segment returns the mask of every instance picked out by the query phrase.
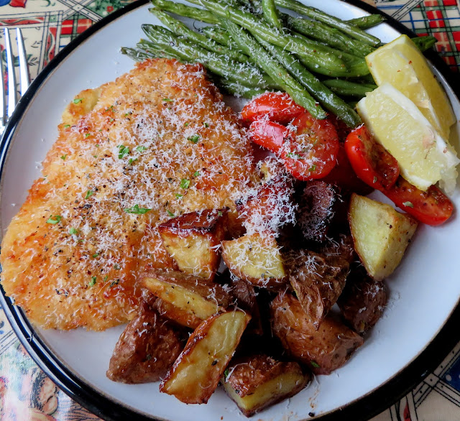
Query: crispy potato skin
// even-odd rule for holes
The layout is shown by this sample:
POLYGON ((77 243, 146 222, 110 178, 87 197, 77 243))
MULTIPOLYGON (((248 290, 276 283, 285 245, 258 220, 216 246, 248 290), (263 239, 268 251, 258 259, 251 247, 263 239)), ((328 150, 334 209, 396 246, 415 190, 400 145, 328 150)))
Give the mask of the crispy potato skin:
POLYGON ((279 294, 271 303, 272 327, 273 332, 281 341, 284 347, 290 355, 300 362, 308 365, 315 374, 329 374, 343 365, 357 348, 363 344, 363 337, 330 316, 326 317, 317 329, 305 314, 300 302, 288 292, 279 294))
POLYGON ((320 180, 314 180, 307 183, 302 193, 297 214, 297 222, 302 232, 305 239, 320 242, 325 241, 332 220, 336 213, 336 206, 341 203, 341 199, 337 187, 320 180))
POLYGON ((306 317, 310 318, 313 324, 317 329, 329 311, 336 302, 343 290, 349 270, 349 263, 344 259, 338 256, 328 256, 320 254, 307 250, 297 250, 294 252, 290 252, 285 260, 289 275, 289 280, 304 311, 306 317))
POLYGON ((259 287, 279 289, 283 287, 287 281, 287 275, 285 271, 282 258, 279 247, 274 237, 269 233, 257 233, 243 236, 234 240, 222 242, 222 257, 225 263, 231 272, 239 278, 251 283, 259 287))
POLYGON ((164 377, 184 347, 181 334, 172 324, 162 317, 145 302, 140 307, 139 314, 125 328, 116 345, 107 370, 107 377, 113 381, 132 384, 158 381, 164 377))
POLYGON ((344 318, 351 327, 357 332, 361 334, 365 333, 375 325, 382 315, 388 300, 388 293, 385 281, 376 281, 371 278, 361 266, 352 270, 347 280, 347 283, 338 301, 338 305, 344 318))
POLYGON ((228 369, 228 373, 223 382, 224 388, 229 395, 236 403, 245 416, 249 417, 262 410, 276 403, 293 396, 299 392, 307 385, 310 380, 310 374, 304 374, 299 364, 291 361, 287 362, 278 361, 267 355, 258 354, 253 356, 249 356, 237 360, 229 365, 228 369))
POLYGON ((158 305, 161 312, 167 314, 169 318, 181 324, 194 328, 202 321, 211 316, 226 309, 232 303, 232 297, 229 292, 220 285, 212 282, 211 280, 198 277, 186 273, 175 271, 169 271, 155 270, 144 274, 141 278, 140 284, 154 295, 161 299, 164 303, 158 305))
POLYGON ((169 220, 158 227, 164 246, 170 255, 176 262, 181 271, 205 278, 213 278, 218 268, 220 260, 220 244, 227 236, 226 224, 227 218, 227 209, 205 209, 205 210, 188 213, 169 220))
POLYGON ((381 280, 391 275, 400 263, 408 245, 418 226, 417 221, 409 215, 398 212, 390 206, 365 197, 353 194, 351 198, 348 216, 351 232, 354 242, 355 249, 367 271, 375 280, 381 280))
POLYGON ((244 331, 250 319, 249 315, 238 310, 215 315, 207 319, 195 329, 189 338, 185 347, 160 385, 160 391, 174 396, 181 401, 188 404, 202 404, 207 402, 216 388, 223 373, 234 353, 244 331))

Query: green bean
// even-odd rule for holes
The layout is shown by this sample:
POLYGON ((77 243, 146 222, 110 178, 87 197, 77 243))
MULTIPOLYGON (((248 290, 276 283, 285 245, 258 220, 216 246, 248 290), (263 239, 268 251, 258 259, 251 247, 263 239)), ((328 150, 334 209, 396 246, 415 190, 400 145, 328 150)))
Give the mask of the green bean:
POLYGON ((364 30, 367 29, 371 28, 378 25, 378 24, 382 23, 386 20, 383 15, 377 14, 372 14, 370 15, 364 16, 352 19, 346 21, 348 24, 364 30))
MULTIPOLYGON (((346 65, 346 68, 333 72, 327 69, 318 66, 312 65, 312 63, 302 55, 298 55, 299 59, 305 67, 311 71, 317 73, 327 76, 334 77, 361 77, 369 73, 369 69, 366 62, 364 58, 360 57, 342 51, 338 52, 339 56, 346 65)), ((324 47, 330 49, 331 53, 337 54, 337 50, 335 50, 330 47, 324 47)))
POLYGON ((285 15, 285 21, 290 28, 298 32, 307 36, 318 40, 324 42, 330 46, 338 49, 358 56, 363 57, 372 52, 374 48, 353 38, 339 30, 324 23, 318 21, 285 15))
POLYGON ((435 37, 431 36, 418 36, 420 37, 415 37, 410 39, 414 42, 421 52, 425 52, 436 44, 438 40, 435 37))
POLYGON ((327 14, 315 8, 303 5, 303 4, 295 0, 275 0, 276 5, 282 7, 292 10, 300 14, 305 15, 310 18, 327 24, 341 30, 356 39, 373 46, 379 45, 381 41, 377 38, 356 27, 349 24, 333 16, 327 14))
POLYGON ((305 87, 312 96, 316 98, 323 107, 334 114, 343 121, 350 127, 355 127, 361 123, 361 120, 357 113, 344 101, 333 92, 311 73, 298 61, 296 57, 279 47, 268 43, 260 38, 256 38, 289 72, 294 77, 305 87))
POLYGON ((139 49, 136 49, 128 47, 121 47, 121 53, 131 58, 132 60, 140 62, 145 60, 149 58, 153 58, 157 57, 153 54, 139 49))
POLYGON ((215 24, 219 22, 218 18, 212 13, 206 10, 193 7, 180 3, 176 3, 172 1, 166 0, 151 0, 153 5, 161 10, 173 13, 177 15, 201 21, 206 23, 215 24))
POLYGON ((289 74, 287 70, 274 59, 262 46, 256 39, 242 28, 229 20, 222 20, 224 26, 228 31, 232 37, 240 46, 245 53, 252 56, 259 64, 266 73, 272 77, 274 81, 280 85, 284 91, 286 91, 297 104, 307 109, 315 118, 322 119, 328 116, 323 109, 301 84, 289 74))
POLYGON ((341 79, 332 79, 328 80, 325 80, 322 82, 334 92, 339 95, 357 97, 361 98, 365 96, 369 92, 373 91, 377 87, 376 85, 366 84, 357 83, 341 79))
POLYGON ((216 78, 215 83, 220 86, 228 93, 242 98, 251 99, 256 96, 265 93, 266 91, 265 89, 249 87, 244 85, 240 83, 235 82, 225 78, 216 78))
POLYGON ((154 8, 148 10, 153 14, 174 33, 179 36, 183 36, 210 51, 225 55, 230 58, 244 63, 248 61, 248 57, 245 55, 221 45, 207 38, 207 37, 188 28, 185 24, 174 18, 167 13, 161 10, 154 8))
POLYGON ((177 55, 183 60, 201 63, 212 72, 220 76, 225 77, 238 82, 265 89, 279 86, 273 80, 263 73, 255 66, 248 63, 242 63, 234 61, 225 56, 210 52, 183 39, 180 39, 167 29, 161 26, 145 24, 141 28, 149 38, 158 46, 177 55))
POLYGON ((201 32, 210 38, 217 42, 234 50, 242 52, 240 48, 234 41, 230 36, 226 30, 219 25, 214 25, 212 26, 207 26, 201 29, 201 32))
POLYGON ((179 61, 183 61, 183 58, 178 54, 171 48, 169 46, 165 46, 161 47, 154 43, 145 39, 141 39, 136 45, 138 49, 152 55, 156 58, 169 58, 175 59, 179 61))
POLYGON ((271 43, 287 49, 295 53, 300 54, 313 63, 323 68, 329 69, 331 71, 343 71, 346 67, 342 60, 318 43, 308 40, 304 37, 295 37, 268 25, 261 19, 251 14, 235 8, 212 1, 206 0, 189 0, 203 6, 217 15, 223 18, 228 19, 257 35, 265 39, 271 43))
POLYGON ((275 1, 273 0, 261 0, 262 11, 266 21, 270 24, 279 29, 283 28, 282 27, 281 21, 280 21, 278 12, 276 8, 275 1))

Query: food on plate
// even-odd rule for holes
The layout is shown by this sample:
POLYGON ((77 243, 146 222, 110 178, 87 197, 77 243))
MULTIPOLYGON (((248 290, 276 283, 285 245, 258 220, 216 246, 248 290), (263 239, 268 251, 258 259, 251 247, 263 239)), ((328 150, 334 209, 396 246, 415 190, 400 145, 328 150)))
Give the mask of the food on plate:
POLYGON ((455 123, 456 119, 449 101, 445 92, 433 74, 424 56, 410 38, 406 35, 401 35, 390 43, 386 44, 370 54, 366 58, 371 73, 376 83, 381 86, 385 81, 389 83, 412 101, 443 139, 449 140, 450 127, 455 123))
MULTIPOLYGON (((142 28, 149 39, 122 50, 139 62, 134 70, 101 87, 80 92, 64 112, 58 140, 45 159, 42 178, 34 183, 28 198, 9 228, 2 246, 2 286, 34 323, 45 328, 70 329, 80 327, 98 330, 129 322, 115 347, 106 376, 117 382, 136 383, 161 380, 160 390, 187 404, 206 404, 220 382, 244 415, 249 416, 304 389, 313 374, 327 375, 344 365, 382 315, 388 299, 386 280, 398 266, 420 222, 436 226, 449 220, 454 209, 451 201, 435 184, 452 191, 455 185, 457 157, 446 141, 451 121, 446 97, 433 94, 438 89, 423 70, 416 69, 406 59, 422 60, 416 47, 404 37, 378 49, 381 41, 361 29, 382 21, 371 17, 345 22, 293 0, 264 0, 239 7, 208 0, 195 0, 203 10, 165 0, 154 0, 153 14, 167 27, 145 24, 142 28), (214 82, 230 92, 252 98, 237 116, 225 103, 214 82), (402 74, 383 76, 384 58, 404 56, 402 74), (168 13, 200 19, 210 25, 197 32, 168 13), (364 196, 377 189, 407 213, 364 196), (308 18, 285 14, 276 7, 287 8, 308 18), (405 85, 411 77, 422 92, 405 85), (366 61, 371 65, 378 87, 373 82, 366 61), (356 110, 346 101, 360 99, 356 110)), ((417 40, 424 49, 433 40, 417 40)))
POLYGON ((222 242, 222 258, 226 265, 233 274, 239 278, 261 287, 276 288, 282 287, 287 282, 287 275, 284 269, 283 261, 280 249, 274 237, 266 233, 260 233, 248 234, 233 240, 222 242))
POLYGON ((376 281, 369 276, 362 266, 352 268, 350 272, 344 289, 337 302, 343 316, 349 326, 359 334, 364 334, 374 326, 383 314, 388 300, 388 291, 386 281, 376 281))
POLYGON ((299 208, 297 212, 297 223, 305 239, 320 242, 324 242, 327 238, 328 231, 333 218, 334 218, 340 204, 343 200, 336 185, 325 182, 321 180, 314 180, 307 183, 302 192, 299 202, 299 208))
POLYGON ((107 377, 114 381, 133 384, 159 381, 164 377, 184 347, 183 333, 169 321, 158 314, 147 302, 143 302, 135 318, 129 322, 119 339, 110 360, 107 377))
POLYGON ((400 213, 389 205, 353 193, 351 200, 349 214, 350 229, 354 241, 355 249, 368 273, 374 280, 382 280, 390 275, 400 263, 406 249, 418 225, 417 221, 409 215, 400 213))
POLYGON ((372 92, 367 94, 357 105, 358 111, 370 131, 384 147, 398 162, 402 176, 408 181, 424 192, 431 186, 440 181, 451 192, 455 186, 457 175, 456 166, 460 162, 451 146, 446 142, 425 117, 415 104, 389 83, 385 82, 372 92))
MULTIPOLYGON (((169 303, 179 314, 178 321, 170 312, 169 317, 173 320, 180 322, 184 312, 190 314, 191 320, 197 320, 202 321, 221 311, 225 310, 231 304, 231 296, 222 286, 207 279, 181 272, 166 270, 156 270, 143 274, 141 284, 153 294, 164 302, 169 303)), ((192 328, 198 327, 193 322, 192 328)))
POLYGON ((304 317, 308 318, 313 325, 318 328, 340 296, 345 286, 349 270, 349 265, 348 261, 340 256, 332 256, 322 255, 309 250, 295 250, 284 256, 285 258, 285 264, 288 268, 289 280, 297 298, 304 311, 304 317))
POLYGON ((170 255, 175 261, 181 271, 193 274, 204 278, 211 279, 217 271, 220 260, 220 256, 217 250, 222 240, 226 238, 227 233, 226 222, 227 209, 204 209, 206 210, 184 214, 166 221, 158 226, 158 230, 162 239, 164 246, 170 255))
POLYGON ((259 179, 251 151, 251 145, 238 123, 236 114, 225 104, 216 88, 207 78, 202 65, 186 65, 173 60, 146 60, 133 70, 93 91, 85 91, 71 102, 65 115, 76 119, 59 125, 59 136, 43 163, 43 176, 35 181, 26 201, 12 221, 3 239, 1 258, 3 288, 24 310, 33 323, 45 328, 70 329, 81 327, 100 330, 127 322, 135 316, 141 293, 136 284, 141 274, 153 268, 174 268, 176 264, 163 245, 157 226, 177 215, 206 209, 235 209, 235 201, 259 179), (91 95, 91 112, 83 105, 91 95))
POLYGON ((310 367, 314 374, 328 374, 342 366, 349 359, 356 349, 362 345, 364 341, 360 335, 332 316, 327 316, 318 327, 307 317, 298 299, 289 292, 285 292, 277 295, 270 305, 273 332, 281 341, 284 347, 293 358, 310 367))
POLYGON ((310 381, 310 375, 304 372, 298 363, 291 361, 279 361, 267 355, 259 354, 235 360, 231 363, 224 374, 223 386, 226 392, 238 406, 245 416, 250 417, 256 413, 267 407, 290 397, 296 394, 304 388, 310 381))
POLYGON ((206 403, 216 388, 239 343, 241 337, 250 319, 246 312, 235 310, 214 315, 202 322, 193 332, 190 336, 185 347, 160 385, 160 391, 173 395, 182 402, 190 404, 206 403))

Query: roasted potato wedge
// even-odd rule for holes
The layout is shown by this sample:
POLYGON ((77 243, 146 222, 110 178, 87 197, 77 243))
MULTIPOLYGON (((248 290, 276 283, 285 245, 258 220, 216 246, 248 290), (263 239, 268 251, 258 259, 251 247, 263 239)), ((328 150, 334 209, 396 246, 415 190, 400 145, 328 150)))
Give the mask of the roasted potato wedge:
POLYGON ((283 346, 293 358, 300 362, 308 365, 315 374, 329 374, 343 365, 350 357, 357 348, 363 344, 363 338, 358 334, 331 316, 327 316, 322 322, 317 329, 306 315, 298 299, 288 292, 279 294, 272 302, 270 306, 272 319, 272 331, 280 340, 283 346))
POLYGON ((204 321, 191 335, 184 349, 160 385, 160 391, 174 396, 181 401, 188 404, 199 404, 206 403, 218 385, 222 375, 233 355, 250 318, 244 311, 235 310, 215 315, 204 321))
POLYGON ((355 331, 361 334, 365 333, 375 325, 382 315, 388 300, 388 294, 385 281, 376 281, 370 277, 362 266, 353 269, 347 279, 346 285, 337 303, 347 324, 351 326, 355 331))
POLYGON ((325 241, 332 220, 336 213, 336 209, 341 200, 339 189, 335 186, 320 180, 314 180, 307 183, 300 198, 297 214, 297 224, 300 228, 305 239, 318 242, 325 241))
MULTIPOLYGON (((162 306, 163 312, 167 313, 169 318, 182 324, 186 323, 186 313, 188 313, 191 321, 198 319, 200 322, 217 313, 223 311, 231 304, 232 300, 231 296, 224 287, 211 281, 181 272, 156 270, 144 274, 141 279, 141 285, 145 288, 168 304, 162 306), (176 311, 171 305, 177 309, 176 311)), ((188 326, 194 328, 196 325, 188 326)))
POLYGON ((267 231, 271 231, 275 233, 284 225, 295 222, 295 214, 296 206, 293 201, 292 198, 294 192, 292 178, 285 173, 275 176, 259 186, 247 196, 241 199, 236 201, 236 208, 243 223, 249 233, 267 231))
POLYGON ((412 216, 398 212, 390 206, 365 197, 353 194, 351 199, 348 217, 356 251, 368 273, 376 280, 382 280, 391 274, 399 264, 410 241, 416 230, 418 223, 412 216))
POLYGON ((346 260, 350 265, 354 262, 359 260, 357 255, 354 249, 353 239, 350 234, 340 234, 336 238, 328 239, 318 247, 318 252, 326 256, 331 257, 339 257, 346 260))
POLYGON ((144 302, 139 309, 139 314, 126 326, 117 343, 110 361, 107 377, 113 381, 125 383, 141 383, 158 381, 165 376, 184 347, 181 332, 144 302))
POLYGON ((254 285, 248 282, 238 278, 232 280, 231 285, 231 293, 235 300, 237 307, 242 310, 251 315, 251 320, 246 331, 248 333, 259 335, 263 335, 263 330, 257 295, 254 285))
POLYGON ((240 359, 230 364, 226 372, 227 373, 223 380, 224 389, 245 416, 249 417, 265 408, 283 400, 293 396, 299 392, 307 385, 310 380, 310 374, 304 374, 299 364, 295 362, 284 362, 278 361, 266 355, 256 355, 240 359))
POLYGON ((222 258, 229 269, 234 275, 259 287, 272 288, 279 288, 286 284, 287 278, 278 244, 272 235, 265 233, 254 233, 256 234, 246 235, 234 240, 222 242, 222 258))
POLYGON ((169 254, 173 257, 181 271, 205 278, 212 278, 215 274, 218 268, 220 261, 220 242, 226 238, 226 209, 207 209, 200 211, 184 214, 170 220, 158 226, 158 229, 165 247, 169 254))
POLYGON ((317 328, 340 296, 344 288, 349 270, 349 264, 347 260, 337 256, 326 256, 307 250, 297 250, 294 252, 290 252, 285 259, 286 267, 288 268, 289 280, 306 315, 317 328))

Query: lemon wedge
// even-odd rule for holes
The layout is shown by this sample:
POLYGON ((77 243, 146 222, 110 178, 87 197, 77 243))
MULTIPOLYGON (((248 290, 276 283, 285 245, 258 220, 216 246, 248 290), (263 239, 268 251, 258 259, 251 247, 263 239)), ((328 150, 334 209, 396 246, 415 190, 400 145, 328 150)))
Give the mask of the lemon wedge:
POLYGON ((421 190, 427 190, 430 186, 439 182, 446 191, 451 192, 455 187, 457 173, 455 168, 459 161, 454 151, 440 135, 415 104, 396 88, 388 83, 384 83, 357 103, 357 110, 368 128, 379 142, 395 157, 399 164, 402 176, 421 190))
POLYGON ((434 76, 424 56, 407 35, 402 35, 393 41, 381 47, 366 57, 366 61, 370 71, 377 85, 388 82, 405 95, 416 105, 431 124, 441 135, 445 139, 449 139, 450 128, 456 120, 452 108, 445 92, 434 76))

